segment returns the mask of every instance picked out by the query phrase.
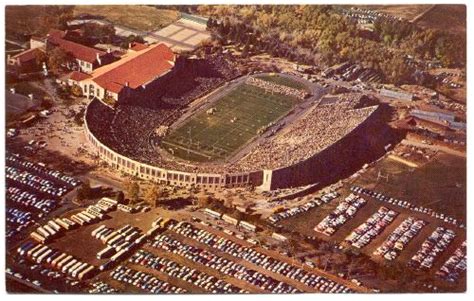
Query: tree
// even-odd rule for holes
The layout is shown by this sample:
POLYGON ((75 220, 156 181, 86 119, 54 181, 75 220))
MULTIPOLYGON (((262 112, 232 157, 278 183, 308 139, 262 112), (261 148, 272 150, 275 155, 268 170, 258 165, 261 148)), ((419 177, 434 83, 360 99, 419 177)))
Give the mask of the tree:
POLYGON ((59 74, 64 66, 66 66, 73 61, 71 55, 66 52, 62 49, 58 47, 57 47, 50 51, 50 53, 48 59, 48 66, 51 71, 56 74, 59 74))
POLYGON ((77 193, 77 199, 81 201, 90 197, 92 192, 89 180, 86 179, 78 190, 77 193))
POLYGON ((128 49, 130 44, 131 43, 136 42, 141 43, 145 43, 145 41, 142 36, 130 35, 125 39, 124 39, 120 45, 120 47, 124 49, 128 49))
POLYGON ((80 86, 76 84, 74 84, 71 88, 71 92, 75 97, 79 97, 82 96, 82 90, 80 86))
POLYGON ((44 51, 37 51, 35 55, 36 64, 41 67, 42 64, 48 62, 48 57, 44 51))
POLYGON ((140 188, 139 184, 135 181, 131 180, 129 180, 124 184, 127 193, 133 204, 137 202, 139 198, 140 188))
POLYGON ((166 190, 161 186, 156 184, 150 186, 145 195, 145 201, 146 201, 151 205, 157 207, 159 203, 163 202, 165 197, 168 195, 166 190))
POLYGON ((83 28, 84 32, 84 36, 88 37, 92 37, 99 40, 100 42, 105 43, 109 43, 111 42, 115 35, 115 30, 114 26, 110 24, 106 25, 102 25, 94 23, 86 23, 83 28))
POLYGON ((198 198, 198 205, 203 208, 208 207, 210 202, 210 199, 208 195, 203 191, 199 193, 198 198))
POLYGON ((125 199, 123 191, 118 191, 115 197, 115 201, 116 200, 118 204, 122 204, 124 203, 124 199, 125 199))

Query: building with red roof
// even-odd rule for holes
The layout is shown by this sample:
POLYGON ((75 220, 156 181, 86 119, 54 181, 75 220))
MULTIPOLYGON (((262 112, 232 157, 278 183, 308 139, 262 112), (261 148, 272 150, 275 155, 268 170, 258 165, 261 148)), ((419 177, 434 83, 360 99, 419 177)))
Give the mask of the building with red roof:
POLYGON ((10 55, 7 56, 7 63, 9 71, 18 75, 35 72, 41 71, 41 66, 37 62, 37 58, 43 51, 37 48, 29 49, 12 56, 10 55))
POLYGON ((51 47, 58 47, 62 49, 69 54, 76 60, 78 69, 82 72, 87 73, 92 73, 93 70, 99 67, 109 63, 113 61, 113 57, 110 53, 94 48, 83 45, 66 39, 67 33, 63 31, 57 30, 50 30, 47 36, 46 41, 46 45, 47 49, 51 47))
POLYGON ((91 98, 95 97, 102 99, 109 97, 116 101, 158 86, 169 73, 172 73, 176 61, 176 57, 169 47, 163 44, 152 45, 148 46, 140 44, 144 46, 137 46, 136 50, 131 51, 118 61, 94 70, 90 78, 83 79, 79 84, 83 90, 84 94, 91 98))

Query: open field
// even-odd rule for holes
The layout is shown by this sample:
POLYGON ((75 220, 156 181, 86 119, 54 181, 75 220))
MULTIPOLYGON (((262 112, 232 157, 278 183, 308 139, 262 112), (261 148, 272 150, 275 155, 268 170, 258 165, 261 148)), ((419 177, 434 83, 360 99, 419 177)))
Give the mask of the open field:
POLYGON ((159 29, 177 20, 178 16, 178 12, 173 10, 163 9, 158 9, 150 6, 138 5, 79 5, 74 8, 74 15, 77 16, 81 14, 86 14, 103 17, 107 20, 117 25, 122 25, 134 29, 144 31, 150 31, 159 29))
POLYGON ((466 5, 445 5, 439 4, 429 11, 419 19, 417 20, 416 24, 422 27, 436 29, 449 32, 454 34, 458 33, 461 34, 465 34, 466 30, 466 5))
POLYGON ((218 100, 213 106, 216 110, 213 114, 208 114, 204 111, 192 117, 163 140, 166 149, 172 148, 175 155, 187 160, 208 161, 226 158, 237 150, 257 135, 258 130, 286 115, 296 103, 296 99, 278 94, 266 94, 264 90, 254 86, 242 84, 218 100))
POLYGON ((363 174, 354 184, 381 192, 392 197, 408 201, 416 205, 421 205, 457 218, 466 221, 466 159, 450 155, 444 154, 439 154, 430 162, 418 168, 411 168, 401 163, 389 159, 385 159, 381 161, 372 169, 363 174), (381 180, 377 182, 377 176, 379 172, 389 175, 389 181, 381 180))

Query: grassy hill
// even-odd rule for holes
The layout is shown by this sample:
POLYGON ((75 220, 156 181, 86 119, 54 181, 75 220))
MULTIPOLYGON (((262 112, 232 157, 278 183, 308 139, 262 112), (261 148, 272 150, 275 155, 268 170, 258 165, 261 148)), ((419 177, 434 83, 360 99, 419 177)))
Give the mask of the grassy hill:
POLYGON ((158 9, 154 7, 141 5, 79 5, 74 7, 74 15, 77 16, 81 14, 87 14, 96 16, 100 16, 113 23, 119 25, 123 25, 130 28, 143 31, 150 31, 159 29, 175 21, 179 17, 179 13, 175 10, 163 9, 158 9))
POLYGON ((440 5, 435 6, 434 8, 430 10, 420 18, 417 20, 416 24, 422 27, 427 28, 432 28, 440 30, 447 31, 451 33, 466 33, 466 5, 440 5))

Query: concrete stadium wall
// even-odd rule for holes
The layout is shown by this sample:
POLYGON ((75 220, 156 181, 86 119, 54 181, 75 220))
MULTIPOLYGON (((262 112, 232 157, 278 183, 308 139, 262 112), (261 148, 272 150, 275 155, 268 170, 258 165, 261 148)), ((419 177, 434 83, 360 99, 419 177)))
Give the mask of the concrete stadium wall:
POLYGON ((312 157, 295 165, 275 170, 266 170, 265 172, 262 188, 264 190, 271 190, 295 187, 318 183, 326 185, 338 179, 346 177, 359 169, 366 163, 373 161, 373 159, 382 156, 385 152, 384 146, 390 142, 384 140, 384 131, 389 129, 377 120, 380 113, 380 107, 362 123, 341 139, 312 157))

